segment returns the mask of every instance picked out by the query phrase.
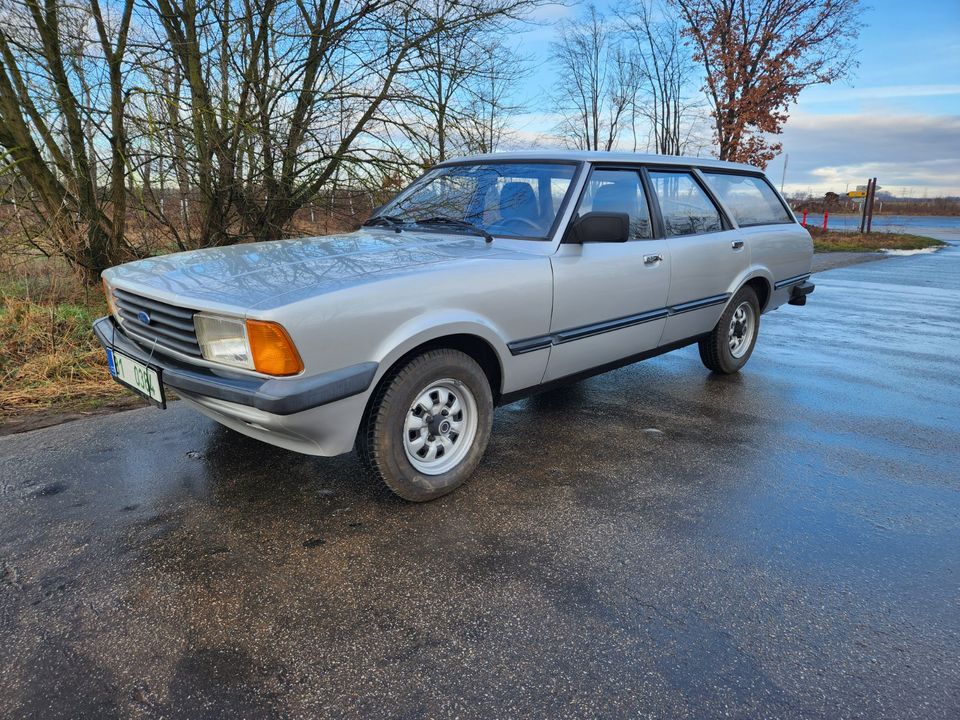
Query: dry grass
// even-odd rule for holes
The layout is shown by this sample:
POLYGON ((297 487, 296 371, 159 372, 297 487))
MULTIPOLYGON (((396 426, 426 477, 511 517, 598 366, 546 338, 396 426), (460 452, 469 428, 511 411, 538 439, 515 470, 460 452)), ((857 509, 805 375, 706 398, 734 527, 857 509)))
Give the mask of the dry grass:
POLYGON ((947 243, 927 237, 909 234, 873 232, 869 234, 862 234, 858 232, 849 232, 827 231, 813 227, 807 227, 814 241, 814 248, 816 252, 864 252, 879 251, 884 249, 911 250, 943 246, 947 243))
POLYGON ((105 303, 97 289, 87 287, 56 261, 41 258, 0 266, 0 424, 35 411, 60 412, 95 409, 102 406, 126 403, 126 392, 112 381, 107 370, 104 352, 92 333, 91 324, 95 318, 106 313, 105 303))
POLYGON ((120 399, 125 392, 112 381, 106 367, 104 352, 91 332, 91 322, 106 309, 100 304, 85 306, 66 303, 44 304, 28 300, 5 297, 0 308, 0 420, 5 420, 25 410, 46 409, 70 410, 95 408, 120 399))

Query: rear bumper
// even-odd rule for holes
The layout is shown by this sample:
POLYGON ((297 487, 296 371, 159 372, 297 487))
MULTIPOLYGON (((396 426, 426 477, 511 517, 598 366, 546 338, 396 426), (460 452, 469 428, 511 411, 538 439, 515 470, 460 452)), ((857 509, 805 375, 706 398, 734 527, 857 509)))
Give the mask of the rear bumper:
POLYGON ((802 306, 806 304, 807 298, 815 289, 815 285, 809 281, 805 281, 800 284, 792 286, 790 290, 790 298, 788 301, 789 304, 797 306, 802 306))
POLYGON ((291 415, 329 404, 364 393, 372 382, 378 367, 377 362, 367 362, 309 377, 279 378, 261 378, 219 374, 207 368, 187 365, 165 356, 151 355, 125 335, 112 317, 103 317, 94 322, 93 327, 96 337, 105 348, 115 349, 143 363, 161 368, 163 384, 193 398, 208 398, 230 404, 244 406, 274 415, 291 415))

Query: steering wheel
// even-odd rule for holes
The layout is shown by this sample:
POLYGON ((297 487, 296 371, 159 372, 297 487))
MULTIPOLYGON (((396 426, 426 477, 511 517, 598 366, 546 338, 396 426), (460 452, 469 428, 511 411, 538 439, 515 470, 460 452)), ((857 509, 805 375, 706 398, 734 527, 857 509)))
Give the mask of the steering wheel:
POLYGON ((542 233, 540 225, 529 219, 520 216, 516 217, 502 219, 495 224, 501 228, 508 231, 512 231, 511 224, 524 226, 518 232, 518 235, 523 229, 530 229, 534 234, 538 235, 542 233))

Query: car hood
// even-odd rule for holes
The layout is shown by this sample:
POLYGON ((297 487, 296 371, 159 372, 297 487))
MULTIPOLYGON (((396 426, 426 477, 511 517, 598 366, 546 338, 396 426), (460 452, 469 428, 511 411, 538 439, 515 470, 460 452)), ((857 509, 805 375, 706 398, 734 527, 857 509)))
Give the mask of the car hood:
POLYGON ((184 252, 136 261, 105 271, 106 280, 118 287, 174 304, 202 309, 271 309, 312 295, 405 273, 430 270, 439 265, 511 258, 530 258, 534 256, 485 243, 481 237, 448 234, 362 230, 349 234, 244 244, 184 252))

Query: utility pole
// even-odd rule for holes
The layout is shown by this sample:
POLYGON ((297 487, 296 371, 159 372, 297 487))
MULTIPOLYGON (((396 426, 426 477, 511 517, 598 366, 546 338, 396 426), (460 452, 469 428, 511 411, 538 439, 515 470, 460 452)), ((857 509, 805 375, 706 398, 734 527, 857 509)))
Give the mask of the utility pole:
POLYGON ((873 210, 875 195, 877 187, 877 178, 872 178, 868 180, 862 211, 860 225, 859 229, 860 233, 870 233, 872 224, 873 210))
POLYGON ((860 233, 863 234, 867 228, 867 208, 870 203, 870 186, 873 181, 868 178, 867 181, 867 189, 863 197, 863 206, 860 210, 860 233))
POLYGON ((789 158, 789 154, 785 154, 780 190, 782 196, 784 189, 785 180, 789 158))

